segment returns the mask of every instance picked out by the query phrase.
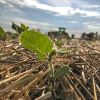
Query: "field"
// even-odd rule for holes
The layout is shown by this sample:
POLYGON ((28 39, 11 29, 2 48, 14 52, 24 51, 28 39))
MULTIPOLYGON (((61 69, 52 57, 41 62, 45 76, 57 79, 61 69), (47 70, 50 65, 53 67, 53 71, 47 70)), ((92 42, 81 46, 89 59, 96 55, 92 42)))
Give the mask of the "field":
POLYGON ((70 69, 68 73, 65 74, 57 79, 53 80, 53 89, 51 83, 52 83, 52 79, 50 77, 49 73, 50 69, 48 69, 48 60, 46 59, 43 61, 39 61, 36 55, 36 53, 34 53, 22 47, 18 39, 13 39, 9 41, 0 41, 0 100, 54 100, 55 97, 55 100, 99 100, 100 98, 100 40, 96 41, 90 41, 80 40, 76 39, 64 42, 64 44, 59 48, 57 49, 63 49, 67 51, 67 52, 59 54, 58 54, 53 58, 52 62, 56 71, 59 68, 64 65, 68 65, 70 69), (53 90, 53 95, 51 91, 53 90))

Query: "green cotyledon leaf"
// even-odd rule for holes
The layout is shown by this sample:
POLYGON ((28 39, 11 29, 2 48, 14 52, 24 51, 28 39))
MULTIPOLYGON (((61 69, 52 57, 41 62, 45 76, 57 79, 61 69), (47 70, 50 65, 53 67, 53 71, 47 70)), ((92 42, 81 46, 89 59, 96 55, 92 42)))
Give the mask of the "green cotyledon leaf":
POLYGON ((57 70, 54 74, 54 78, 57 79, 61 77, 67 73, 69 72, 69 67, 70 66, 66 65, 62 67, 57 70))
POLYGON ((23 46, 24 47, 32 51, 37 53, 37 58, 38 56, 39 60, 43 60, 47 55, 47 54, 51 52, 53 48, 53 44, 51 40, 46 36, 40 32, 38 32, 33 30, 30 30, 26 31, 21 34, 21 38, 20 39, 21 43, 23 46))

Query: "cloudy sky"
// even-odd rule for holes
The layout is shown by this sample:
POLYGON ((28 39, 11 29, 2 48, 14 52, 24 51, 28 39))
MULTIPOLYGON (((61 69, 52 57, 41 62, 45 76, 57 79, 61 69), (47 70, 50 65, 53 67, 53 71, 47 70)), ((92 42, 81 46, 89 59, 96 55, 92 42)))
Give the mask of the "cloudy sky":
POLYGON ((0 26, 4 27, 4 29, 9 30, 11 30, 11 23, 12 21, 18 24, 20 23, 24 23, 30 26, 31 27, 35 27, 35 28, 39 27, 40 29, 44 31, 55 30, 58 28, 56 27, 63 27, 67 28, 67 31, 71 34, 75 33, 78 37, 82 32, 92 32, 90 31, 96 32, 96 31, 100 32, 100 0, 0 0, 0 26))

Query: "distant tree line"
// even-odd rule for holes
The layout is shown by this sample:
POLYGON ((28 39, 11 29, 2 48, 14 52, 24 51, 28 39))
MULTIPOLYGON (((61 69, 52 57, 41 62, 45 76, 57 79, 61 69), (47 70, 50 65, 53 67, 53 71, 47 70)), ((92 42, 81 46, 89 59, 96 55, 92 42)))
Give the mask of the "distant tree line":
POLYGON ((81 39, 88 40, 99 40, 100 38, 100 34, 99 36, 98 32, 93 32, 87 33, 83 32, 81 35, 81 39))

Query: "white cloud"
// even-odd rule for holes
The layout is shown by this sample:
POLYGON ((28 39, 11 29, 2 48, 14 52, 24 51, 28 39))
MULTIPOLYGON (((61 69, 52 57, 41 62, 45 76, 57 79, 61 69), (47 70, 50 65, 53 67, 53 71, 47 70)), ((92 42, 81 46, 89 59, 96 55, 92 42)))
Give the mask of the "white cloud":
MULTIPOLYGON (((29 6, 29 7, 35 7, 43 10, 48 10, 52 12, 58 13, 59 15, 74 15, 75 13, 78 13, 84 15, 84 16, 99 16, 100 15, 100 13, 97 12, 93 12, 93 11, 80 10, 79 8, 75 9, 69 6, 66 7, 57 7, 57 6, 56 7, 53 7, 45 4, 43 4, 35 0, 24 0, 23 4, 29 6)), ((65 0, 63 0, 62 2, 66 2, 65 0)), ((72 0, 69 3, 71 3, 72 2, 72 0)), ((58 1, 61 1, 61 0, 58 1)), ((67 2, 68 2, 68 1, 67 2)))
MULTIPOLYGON (((68 16, 73 15, 77 13, 81 14, 81 15, 90 17, 91 16, 100 16, 100 13, 98 12, 83 10, 82 10, 78 8, 74 9, 73 7, 69 6, 65 7, 64 5, 63 7, 57 6, 59 7, 55 6, 52 6, 41 3, 37 0, 12 0, 14 1, 10 0, 4 0, 3 2, 6 2, 7 4, 7 1, 10 1, 16 4, 18 4, 23 7, 23 6, 27 6, 33 8, 35 7, 39 9, 46 10, 53 12, 59 15, 61 15, 68 16)), ((63 4, 65 2, 71 3, 75 1, 72 0, 68 1, 69 0, 62 0, 63 4)), ((57 3, 58 2, 60 3, 62 1, 60 0, 57 1, 57 0, 52 1, 57 3)), ((8 3, 9 6, 12 6, 10 5, 12 4, 8 3)), ((2 1, 2 0, 0 0, 1 3, 2 1)), ((79 1, 81 0, 76 0, 79 1)), ((53 0, 49 0, 51 1, 53 0)), ((18 11, 17 9, 16 11, 18 11)))
MULTIPOLYGON (((32 27, 38 28, 37 27, 43 28, 47 30, 50 30, 54 28, 54 27, 55 26, 51 25, 52 23, 49 24, 49 23, 42 22, 29 20, 27 19, 23 19, 25 18, 23 13, 25 13, 25 11, 23 10, 21 10, 17 7, 19 6, 22 7, 36 8, 46 11, 55 13, 55 15, 60 16, 68 16, 69 21, 67 22, 65 21, 65 26, 69 23, 70 28, 67 29, 72 33, 78 34, 82 32, 83 31, 93 31, 95 30, 100 31, 100 26, 99 21, 92 22, 91 19, 86 22, 83 22, 84 20, 83 16, 84 17, 90 17, 99 18, 96 20, 99 20, 100 18, 100 14, 99 10, 97 13, 96 9, 93 9, 94 8, 98 8, 100 7, 99 3, 98 5, 92 4, 94 5, 90 5, 90 3, 84 0, 47 0, 48 4, 42 3, 38 1, 40 0, 0 0, 0 3, 4 5, 6 7, 5 10, 6 11, 10 10, 8 11, 11 12, 10 11, 15 13, 15 18, 14 15, 10 18, 10 12, 7 16, 4 16, 8 19, 4 20, 0 19, 0 24, 2 25, 6 24, 8 27, 8 24, 11 28, 11 21, 14 21, 16 23, 24 23, 31 26, 32 27), (75 27, 77 27, 77 29, 74 29, 72 26, 72 29, 70 29, 72 24, 73 27, 75 22, 75 25, 79 25, 75 27), (81 28, 81 24, 84 24, 81 30, 80 28, 81 28), (16 15, 16 12, 21 13, 18 15, 16 15), (77 14, 74 18, 74 16, 70 18, 71 17, 70 16, 75 15, 76 14, 77 14), (81 21, 80 19, 83 19, 81 23, 80 21, 81 21), (78 18, 75 17, 79 17, 79 19, 78 21, 78 18), (77 15, 81 15, 80 17, 77 15), (17 6, 13 6, 16 5, 17 5, 17 6), (75 21, 73 20, 76 19, 75 21), (7 8, 8 10, 6 10, 7 8), (5 21, 5 23, 3 22, 5 21), (80 27, 79 26, 80 23, 80 27), (79 27, 79 31, 78 29, 79 27), (92 8, 92 11, 91 9, 92 8), (19 18, 20 17, 22 18, 19 18)), ((58 22, 54 25, 58 25, 59 22, 59 25, 63 25, 57 20, 58 22)), ((30 18, 30 16, 27 17, 30 18)), ((67 17, 65 17, 64 18, 65 19, 67 17)), ((63 18, 63 17, 60 17, 62 18, 63 18)), ((48 16, 47 17, 48 19, 48 16)), ((37 19, 38 21, 38 18, 37 19)))
POLYGON ((2 20, 0 20, 0 24, 3 24, 5 19, 6 23, 4 24, 11 25, 11 23, 12 21, 18 24, 21 23, 23 23, 32 27, 35 26, 33 27, 44 26, 53 26, 51 24, 43 22, 37 21, 35 21, 27 19, 16 17, 5 17, 7 18, 2 18, 2 20))
POLYGON ((16 22, 17 23, 24 23, 28 25, 34 26, 35 25, 41 25, 48 26, 52 25, 44 22, 36 21, 35 21, 27 19, 15 17, 9 17, 8 19, 10 20, 11 18, 11 20, 16 22))
POLYGON ((4 4, 8 3, 4 0, 0 0, 0 3, 4 4))
POLYGON ((100 13, 98 12, 90 11, 82 10, 78 9, 77 12, 78 13, 83 15, 87 17, 94 16, 100 16, 100 13))
POLYGON ((98 23, 94 24, 87 24, 87 27, 90 29, 100 29, 100 24, 96 24, 98 23))
MULTIPOLYGON (((9 0, 0 0, 0 3, 4 4, 5 6, 4 5, 5 9, 6 9, 10 11, 22 14, 23 12, 17 8, 12 4, 6 1, 11 1, 9 0)), ((16 2, 15 1, 15 3, 16 3, 16 2)))
POLYGON ((83 23, 88 30, 89 31, 93 31, 93 32, 97 31, 100 32, 100 23, 98 22, 92 21, 90 22, 85 22, 83 23))
POLYGON ((87 25, 88 28, 91 29, 100 29, 100 26, 91 25, 87 25))
POLYGON ((79 22, 77 21, 69 21, 74 24, 79 22))
POLYGON ((95 8, 100 8, 100 5, 84 5, 81 7, 90 9, 95 8))
POLYGON ((60 15, 73 15, 77 13, 80 13, 78 14, 85 16, 83 17, 87 16, 86 17, 96 16, 100 16, 100 13, 98 12, 90 11, 82 10, 78 8, 76 9, 71 8, 73 7, 54 7, 53 10, 50 11, 55 12, 59 14, 60 15))
POLYGON ((84 3, 82 0, 48 0, 49 3, 54 6, 61 6, 59 7, 64 6, 72 6, 73 4, 80 5, 84 3))

